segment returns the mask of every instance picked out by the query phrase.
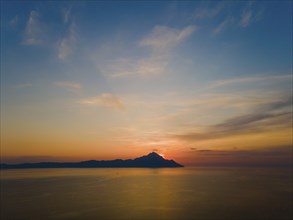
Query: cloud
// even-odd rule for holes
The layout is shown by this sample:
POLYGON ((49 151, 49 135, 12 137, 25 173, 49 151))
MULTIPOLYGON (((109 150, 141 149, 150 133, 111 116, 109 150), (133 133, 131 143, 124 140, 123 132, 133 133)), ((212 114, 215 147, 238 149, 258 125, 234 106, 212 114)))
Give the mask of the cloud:
POLYGON ((14 28, 18 25, 19 21, 19 19, 17 15, 9 21, 9 25, 13 28, 14 28))
POLYGON ((226 6, 226 2, 222 1, 223 2, 220 2, 213 7, 201 7, 197 9, 196 10, 194 14, 194 18, 199 19, 208 19, 213 18, 220 14, 225 7, 226 6))
POLYGON ((108 93, 103 93, 103 94, 93 97, 85 99, 80 101, 81 104, 91 106, 106 107, 119 110, 123 110, 124 109, 124 105, 121 99, 118 97, 112 94, 108 93))
POLYGON ((103 70, 109 73, 110 73, 111 77, 121 77, 128 76, 132 75, 147 76, 155 75, 164 73, 165 70, 168 64, 168 58, 163 56, 156 56, 154 55, 149 57, 136 60, 130 59, 120 59, 116 60, 109 66, 103 70))
MULTIPOLYGON (((54 30, 52 26, 40 21, 40 14, 37 10, 32 10, 27 21, 25 30, 24 35, 23 44, 33 46, 48 46, 52 47, 57 50, 57 56, 59 60, 65 61, 69 59, 74 53, 75 47, 77 40, 77 30, 76 25, 72 18, 71 13, 71 7, 62 12, 63 20, 63 27, 65 31, 65 35, 61 36, 54 30), (59 35, 59 37, 53 37, 59 35)), ((10 22, 11 24, 17 22, 17 17, 10 22)))
POLYGON ((213 150, 207 149, 203 150, 195 150, 198 152, 203 152, 203 153, 207 152, 211 152, 213 150))
POLYGON ((250 24, 252 17, 252 11, 250 10, 246 10, 244 11, 243 11, 240 23, 242 27, 246 27, 250 24))
POLYGON ((175 46, 184 40, 192 34, 197 28, 195 25, 191 25, 181 29, 169 28, 171 27, 156 25, 153 29, 150 34, 139 42, 139 45, 151 47, 156 52, 164 52, 161 50, 166 50, 171 48, 175 46))
POLYGON ((292 145, 283 145, 281 146, 275 146, 268 148, 264 149, 250 150, 239 150, 235 149, 231 150, 214 150, 210 149, 196 150, 192 150, 192 151, 200 156, 204 156, 211 157, 209 156, 224 157, 234 157, 232 158, 241 157, 256 157, 254 156, 261 157, 287 157, 291 155, 292 158, 292 145))
POLYGON ((146 55, 139 58, 133 57, 126 57, 114 59, 101 63, 101 60, 99 64, 99 69, 103 72, 112 77, 121 77, 133 75, 143 76, 147 76, 161 74, 165 72, 168 65, 170 61, 170 54, 173 52, 174 48, 188 38, 197 28, 196 26, 192 25, 185 27, 181 29, 169 28, 171 27, 156 25, 149 34, 138 42, 138 45, 141 50, 146 49, 150 49, 146 55))
POLYGON ((72 22, 69 27, 68 34, 68 35, 63 38, 59 41, 57 45, 58 53, 58 57, 59 59, 64 61, 66 60, 73 54, 75 45, 77 38, 76 27, 74 22, 72 22))
POLYGON ((273 146, 268 148, 256 149, 231 149, 225 150, 217 149, 189 150, 189 154, 190 153, 194 159, 193 165, 222 166, 275 166, 273 167, 279 166, 292 167, 292 145, 281 145, 279 146, 273 146))
POLYGON ((77 91, 81 90, 82 86, 78 83, 76 82, 62 81, 58 81, 60 82, 55 82, 54 85, 73 91, 77 91))
POLYGON ((249 2, 242 12, 242 13, 239 24, 240 24, 241 27, 245 28, 249 26, 252 23, 259 20, 260 19, 262 15, 264 10, 262 9, 253 9, 253 1, 249 2))
MULTIPOLYGON (((229 119, 222 123, 215 125, 214 126, 215 131, 217 131, 216 133, 220 134, 229 132, 236 133, 249 131, 258 130, 259 125, 258 123, 262 122, 268 119, 272 119, 277 118, 281 119, 285 116, 287 119, 290 115, 290 112, 286 112, 284 113, 274 113, 276 114, 270 113, 253 113, 236 117, 229 119)), ((281 122, 281 120, 278 121, 281 122)))
POLYGON ((273 111, 282 109, 287 107, 291 107, 292 110, 293 97, 292 96, 288 96, 287 98, 285 97, 281 100, 276 101, 269 103, 264 104, 258 107, 258 110, 263 112, 266 111, 273 111))
POLYGON ((225 19, 215 27, 212 30, 214 34, 220 33, 225 29, 232 25, 236 24, 244 28, 257 21, 260 20, 263 14, 264 10, 265 9, 261 8, 252 1, 247 2, 243 7, 241 3, 235 4, 238 6, 240 6, 240 17, 236 17, 235 13, 231 13, 232 10, 235 11, 235 5, 230 3, 226 1, 221 1, 217 4, 209 5, 208 3, 203 6, 196 9, 192 17, 197 21, 200 20, 215 19, 221 19, 221 17, 224 17, 224 12, 226 12, 225 15, 227 15, 225 19), (229 8, 231 10, 225 10, 229 8))
POLYGON ((214 28, 213 32, 216 34, 221 32, 230 25, 233 24, 234 20, 234 18, 230 16, 227 16, 229 17, 225 17, 227 18, 219 24, 216 28, 214 28))
POLYGON ((199 140, 216 139, 231 136, 246 134, 251 133, 260 132, 277 127, 290 127, 291 123, 292 116, 292 112, 284 112, 286 113, 270 114, 250 114, 237 117, 229 119, 222 123, 214 125, 210 127, 204 131, 200 133, 192 133, 194 132, 184 134, 176 135, 174 136, 180 139, 192 141, 199 140))
POLYGON ((38 46, 43 44, 44 42, 44 27, 42 23, 40 22, 39 18, 40 16, 38 12, 34 10, 32 10, 27 21, 25 31, 23 43, 26 45, 31 45, 38 46))
POLYGON ((290 128, 292 125, 292 110, 290 111, 284 110, 288 107, 292 107, 292 97, 288 98, 288 97, 282 100, 276 101, 269 104, 259 105, 254 112, 247 114, 234 117, 227 119, 221 123, 215 124, 207 128, 201 132, 186 132, 185 134, 173 135, 178 138, 189 141, 215 139, 231 136, 246 134, 251 133, 261 132, 274 129, 285 128, 290 128), (274 111, 279 110, 276 112, 274 111))
POLYGON ((209 85, 209 88, 213 88, 225 86, 233 84, 249 83, 258 82, 268 82, 285 81, 292 80, 292 74, 288 74, 286 75, 271 75, 244 77, 231 79, 225 80, 219 80, 211 83, 211 85, 209 85))
POLYGON ((71 13, 72 7, 71 5, 70 7, 63 10, 63 15, 62 13, 63 17, 63 22, 66 24, 70 21, 71 17, 71 13))

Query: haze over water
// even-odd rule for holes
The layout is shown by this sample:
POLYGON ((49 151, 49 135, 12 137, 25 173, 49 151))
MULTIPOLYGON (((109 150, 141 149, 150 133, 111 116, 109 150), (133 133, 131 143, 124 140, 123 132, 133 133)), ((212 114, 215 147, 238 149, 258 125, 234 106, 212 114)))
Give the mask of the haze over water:
POLYGON ((107 168, 89 169, 35 169, 13 170, 1 170, 1 219, 130 219, 292 219, 292 170, 288 169, 252 168, 164 168, 157 169, 137 168, 121 168, 117 169, 107 168))

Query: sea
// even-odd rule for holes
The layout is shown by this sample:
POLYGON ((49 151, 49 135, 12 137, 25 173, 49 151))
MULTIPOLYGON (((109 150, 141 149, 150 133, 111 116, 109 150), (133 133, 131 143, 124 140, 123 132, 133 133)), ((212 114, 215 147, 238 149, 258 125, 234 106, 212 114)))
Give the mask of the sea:
POLYGON ((185 167, 181 168, 90 168, 25 169, 0 170, 1 177, 0 214, 1 220, 12 219, 97 219, 101 220, 106 219, 144 219, 148 220, 155 219, 181 220, 188 219, 217 219, 222 220, 254 219, 275 220, 293 219, 293 202, 292 169, 282 168, 275 169, 269 168, 207 168, 197 167, 191 168, 185 167))

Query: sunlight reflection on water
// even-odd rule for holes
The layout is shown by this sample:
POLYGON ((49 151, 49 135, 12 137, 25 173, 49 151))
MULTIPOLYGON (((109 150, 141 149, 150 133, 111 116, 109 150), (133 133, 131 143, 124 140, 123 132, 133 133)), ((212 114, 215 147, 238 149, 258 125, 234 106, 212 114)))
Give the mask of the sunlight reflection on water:
POLYGON ((263 169, 193 168, 175 168, 153 169, 135 168, 115 169, 109 168, 103 169, 99 168, 83 169, 35 169, 13 170, 1 170, 1 219, 129 219, 292 219, 292 175, 289 169, 263 169))

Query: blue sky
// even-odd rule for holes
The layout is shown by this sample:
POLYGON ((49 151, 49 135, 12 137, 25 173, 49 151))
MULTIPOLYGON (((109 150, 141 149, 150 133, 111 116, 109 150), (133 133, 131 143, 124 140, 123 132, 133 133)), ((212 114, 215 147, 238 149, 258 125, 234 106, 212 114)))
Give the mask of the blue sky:
POLYGON ((90 155, 111 157, 112 152, 124 152, 124 156, 156 149, 162 153, 177 154, 178 158, 193 163, 189 153, 190 149, 231 149, 245 135, 249 135, 249 144, 241 144, 239 148, 244 150, 273 149, 290 145, 290 127, 284 121, 292 109, 290 102, 292 96, 292 1, 186 1, 182 2, 170 1, 140 1, 28 2, 1 1, 1 116, 4 120, 0 123, 4 131, 2 145, 4 155, 8 157, 25 156, 67 156, 77 158, 82 145, 87 153, 82 154, 83 159, 90 155), (209 131, 213 133, 213 141, 196 138, 209 131), (226 136, 226 131, 233 124, 240 131, 226 136), (275 139, 261 142, 262 135, 270 135, 275 132, 275 139), (258 131, 253 132, 246 129, 249 123, 260 127, 258 131), (279 103, 288 103, 277 109, 268 108, 279 103), (265 109, 266 116, 260 116, 259 109, 265 109), (244 120, 241 128, 233 122, 244 120), (275 129, 266 129, 273 124, 275 129), (67 151, 73 147, 72 154, 67 151))

